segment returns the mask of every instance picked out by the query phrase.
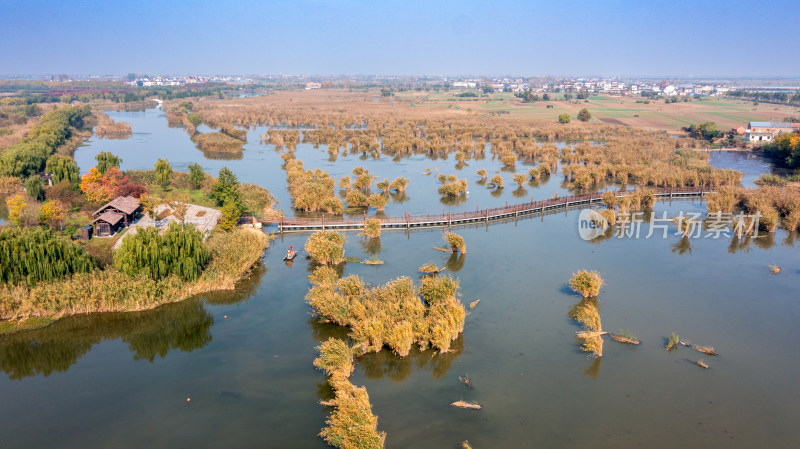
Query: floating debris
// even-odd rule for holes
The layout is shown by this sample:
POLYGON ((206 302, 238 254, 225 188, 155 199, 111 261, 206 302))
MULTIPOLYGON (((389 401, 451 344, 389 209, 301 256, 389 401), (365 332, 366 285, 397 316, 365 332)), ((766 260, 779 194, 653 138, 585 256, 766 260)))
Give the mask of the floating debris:
POLYGON ((713 356, 718 354, 714 349, 713 347, 707 347, 695 345, 692 345, 692 348, 702 353, 713 356))
POLYGON ((361 262, 362 264, 371 265, 381 265, 385 263, 383 260, 375 259, 371 259, 365 260, 361 262))
POLYGON ((613 340, 622 343, 635 345, 639 345, 641 343, 636 336, 632 333, 628 331, 621 331, 616 334, 609 333, 608 336, 613 340))
POLYGON ((778 274, 781 272, 782 268, 779 266, 773 265, 769 265, 770 271, 774 274, 778 274))
POLYGON ((434 247, 436 250, 448 253, 452 253, 453 251, 449 249, 437 247, 434 247))
POLYGON ((708 369, 709 367, 705 361, 701 359, 697 361, 696 360, 695 364, 705 369, 708 369))
POLYGON ((463 449, 472 449, 471 445, 469 444, 468 440, 464 440, 466 441, 462 442, 461 447, 463 449))
POLYGON ((474 301, 469 304, 469 308, 472 310, 479 304, 481 300, 479 299, 474 301))
POLYGON ((693 344, 687 340, 681 340, 680 343, 682 345, 696 350, 699 352, 709 355, 718 355, 718 354, 713 347, 706 347, 693 344))
POLYGON ((336 406, 336 402, 335 399, 330 399, 332 400, 323 400, 319 401, 320 404, 324 406, 332 407, 336 406))
POLYGON ((474 402, 467 402, 462 400, 451 403, 451 406, 464 409, 469 409, 478 410, 482 408, 482 406, 474 402))
POLYGON ((463 383, 470 389, 474 389, 468 376, 469 375, 465 375, 464 377, 459 376, 459 381, 463 383))
POLYGON ((586 339, 598 337, 608 334, 608 332, 604 331, 577 331, 576 334, 577 337, 582 339, 586 339))

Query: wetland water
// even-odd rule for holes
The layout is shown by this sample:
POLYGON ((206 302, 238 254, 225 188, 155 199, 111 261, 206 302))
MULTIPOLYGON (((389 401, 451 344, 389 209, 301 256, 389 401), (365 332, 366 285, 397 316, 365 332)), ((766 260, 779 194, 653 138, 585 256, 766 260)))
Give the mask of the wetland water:
MULTIPOLYGON (((800 339, 798 294, 800 237, 782 231, 740 243, 729 238, 683 241, 678 237, 582 241, 577 234, 577 210, 548 216, 458 229, 467 242, 468 254, 454 257, 431 249, 442 244, 441 230, 385 231, 378 242, 347 233, 346 255, 365 257, 375 253, 386 265, 347 264, 343 270, 375 285, 405 274, 416 279, 416 269, 428 261, 447 266, 460 281, 463 303, 482 299, 467 317, 464 332, 448 354, 414 351, 402 360, 385 351, 358 359, 352 383, 366 386, 388 448, 450 448, 467 439, 475 448, 793 447, 800 438, 800 391, 795 387, 800 365, 792 343, 800 339), (598 297, 605 331, 631 330, 643 341, 637 348, 606 340, 602 359, 588 359, 575 342, 576 325, 566 314, 581 299, 567 289, 567 280, 577 269, 597 269, 607 280, 598 297), (720 355, 711 358, 683 346, 671 353, 663 350, 666 337, 673 331, 699 345, 714 346, 720 355), (449 407, 458 399, 475 400, 485 407, 478 412, 449 407), (769 274, 769 263, 784 267, 780 275, 769 274), (711 366, 707 371, 691 363, 701 358, 711 366), (467 374, 475 390, 458 381, 467 374)), ((95 315, 67 318, 43 329, 0 337, 0 447, 228 447, 325 448, 317 435, 328 413, 317 401, 330 398, 324 375, 312 366, 316 344, 332 336, 346 337, 345 329, 314 322, 305 303, 310 267, 302 258, 289 268, 280 258, 290 243, 301 248, 308 234, 287 234, 274 240, 261 265, 232 292, 218 292, 141 313, 95 315)), ((129 140, 93 140, 75 154, 83 171, 94 165, 94 154, 106 150, 123 157, 123 168, 150 168, 158 157, 168 157, 177 170, 196 160, 209 172, 228 164, 243 181, 261 183, 273 192, 286 210, 290 203, 276 153, 259 143, 253 131, 241 161, 205 160, 182 129, 167 129, 165 119, 152 111, 109 114, 134 126, 129 140)), ((437 180, 418 174, 428 165, 453 174, 455 161, 401 160, 360 161, 353 155, 331 164, 325 151, 300 146, 298 156, 309 168, 321 166, 340 176, 360 164, 382 178, 401 175, 411 178, 408 203, 390 203, 390 207, 422 212, 441 207, 483 207, 515 200, 509 187, 496 199, 474 183, 474 171, 481 166, 500 167, 494 161, 473 161, 462 176, 470 180, 470 199, 460 206, 443 206, 435 192, 437 180)), ((705 211, 697 200, 655 204, 655 212, 705 211)), ((557 175, 539 188, 525 187, 537 199, 564 193, 557 175)))

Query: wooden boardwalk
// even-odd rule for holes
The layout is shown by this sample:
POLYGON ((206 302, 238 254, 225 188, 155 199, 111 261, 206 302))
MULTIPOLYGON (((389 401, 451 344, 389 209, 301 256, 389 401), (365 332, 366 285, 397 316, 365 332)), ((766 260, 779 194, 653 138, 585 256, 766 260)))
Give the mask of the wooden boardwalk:
MULTIPOLYGON (((571 206, 584 205, 600 202, 604 192, 592 193, 539 200, 500 207, 466 212, 452 212, 433 215, 406 215, 398 217, 379 217, 382 228, 402 228, 406 229, 426 227, 449 227, 457 225, 515 218, 524 215, 550 212, 560 209, 567 209, 571 206)), ((302 218, 286 217, 271 219, 259 219, 263 225, 276 225, 280 232, 317 230, 323 229, 338 230, 349 230, 362 229, 364 222, 363 218, 355 219, 338 216, 328 217, 324 215, 320 218, 302 218)), ((702 196, 710 192, 702 188, 677 188, 673 189, 661 188, 652 190, 656 198, 677 198, 702 196)), ((614 190, 614 195, 619 198, 626 196, 633 191, 614 190)))

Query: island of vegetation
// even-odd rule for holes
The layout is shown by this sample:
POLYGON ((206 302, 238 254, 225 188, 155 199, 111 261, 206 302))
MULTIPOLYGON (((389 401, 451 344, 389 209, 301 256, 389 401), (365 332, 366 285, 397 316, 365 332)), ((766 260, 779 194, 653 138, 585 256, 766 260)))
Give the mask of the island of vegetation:
POLYGON ((65 106, 46 112, 26 136, 0 153, 0 184, 5 188, 9 224, 0 229, 0 333, 41 326, 63 316, 96 312, 143 310, 212 290, 229 289, 258 262, 270 239, 260 230, 238 226, 240 216, 245 213, 256 215, 271 213, 272 197, 265 188, 251 184, 241 184, 230 170, 223 168, 217 178, 207 175, 198 164, 191 164, 189 173, 175 172, 167 160, 161 158, 150 171, 120 171, 121 159, 110 153, 100 153, 96 158, 98 164, 81 177, 71 154, 73 136, 79 134, 83 119, 91 113, 88 108, 65 106), (220 210, 219 224, 211 223, 201 230, 185 221, 191 209, 220 210), (79 230, 100 226, 109 217, 114 218, 112 226, 105 229, 112 236, 75 240, 79 230), (127 228, 129 218, 136 221, 139 211, 152 222, 171 216, 171 225, 158 227, 138 226, 136 232, 127 228), (108 202, 115 199, 134 206, 130 215, 98 215, 108 202))

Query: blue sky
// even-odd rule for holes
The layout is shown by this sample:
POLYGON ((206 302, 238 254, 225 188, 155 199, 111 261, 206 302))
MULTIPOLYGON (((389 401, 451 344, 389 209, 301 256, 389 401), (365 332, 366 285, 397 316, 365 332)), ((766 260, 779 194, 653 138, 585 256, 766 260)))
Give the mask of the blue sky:
POLYGON ((800 1, 671 1, 649 0, 623 1, 361 1, 230 1, 74 1, 0 0, 0 74, 124 74, 129 72, 159 74, 388 74, 409 75, 432 74, 542 75, 721 76, 800 76, 799 44, 794 30, 800 21, 800 1))

